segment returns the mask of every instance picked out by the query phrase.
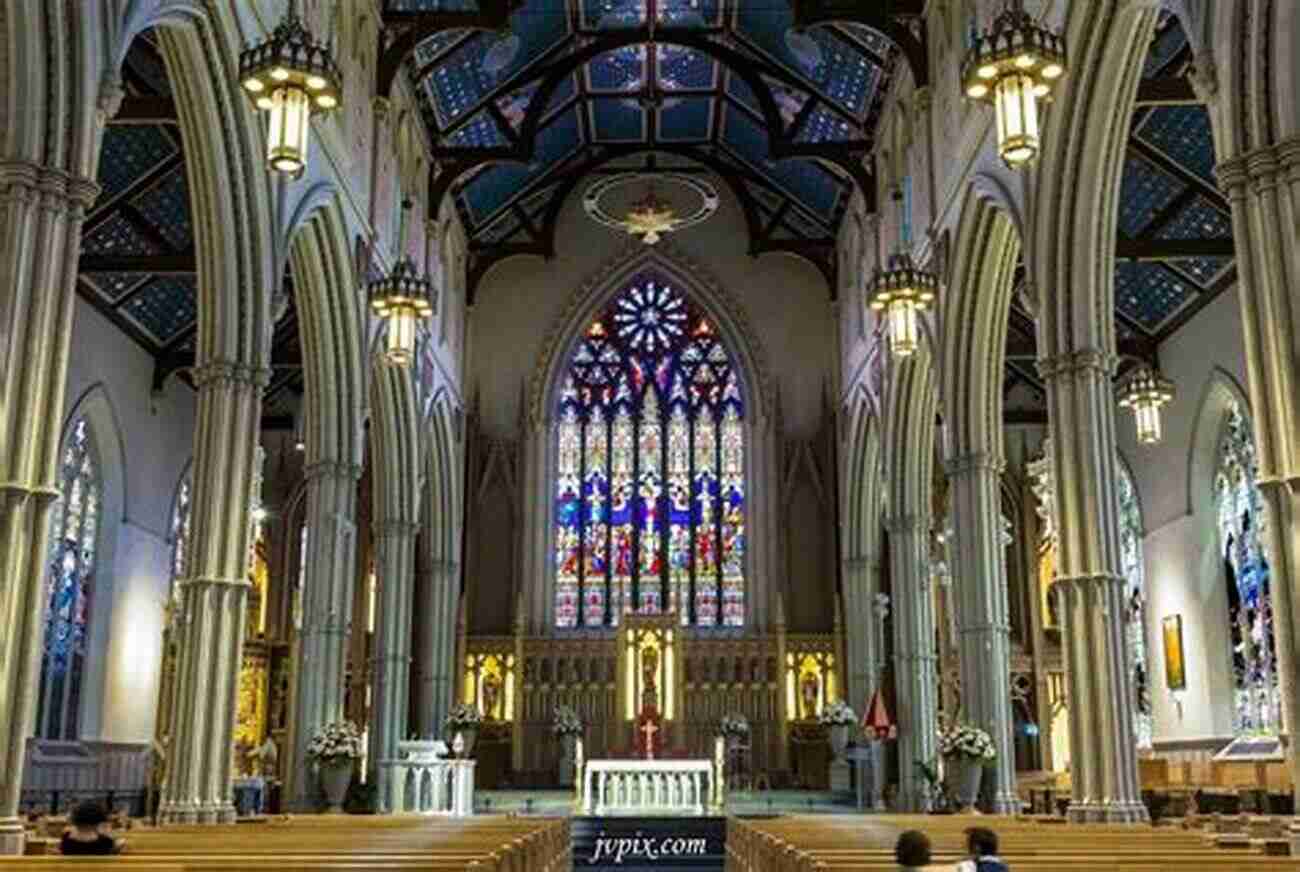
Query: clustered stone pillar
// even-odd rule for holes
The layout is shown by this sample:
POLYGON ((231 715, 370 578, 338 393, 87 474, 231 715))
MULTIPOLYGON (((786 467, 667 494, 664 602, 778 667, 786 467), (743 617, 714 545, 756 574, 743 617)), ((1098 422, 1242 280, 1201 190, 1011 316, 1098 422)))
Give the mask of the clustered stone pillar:
POLYGON ((950 563, 953 570, 961 681, 961 709, 964 720, 987 731, 993 740, 998 757, 985 778, 986 787, 992 780, 992 811, 1001 814, 1015 814, 1021 806, 1016 792, 1010 687, 1010 628, 1002 528, 1000 474, 1003 467, 1001 459, 984 452, 951 459, 947 464, 954 525, 955 546, 950 563))
POLYGON ((95 182, 23 161, 0 162, 0 423, 0 564, 0 764, 0 855, 21 853, 24 841, 22 822, 18 815, 26 741, 31 728, 40 676, 50 509, 58 497, 57 472, 81 228, 86 210, 100 192, 95 182))
POLYGON ((232 744, 245 625, 252 526, 253 488, 263 390, 269 378, 269 371, 228 362, 210 362, 195 369, 195 382, 198 390, 190 551, 186 568, 190 574, 180 581, 182 596, 176 690, 161 807, 164 820, 181 823, 233 822, 236 813, 231 802, 232 744))
POLYGON ((935 619, 929 567, 929 523, 928 518, 912 515, 888 520, 895 632, 895 679, 898 705, 899 811, 922 812, 928 810, 929 799, 925 783, 918 770, 918 764, 931 764, 936 757, 937 707, 937 655, 935 649, 935 619))
MULTIPOLYGON (((373 698, 370 729, 368 769, 381 797, 391 796, 390 771, 383 763, 397 758, 399 741, 405 738, 409 697, 409 675, 411 655, 411 589, 414 572, 415 541, 418 530, 418 524, 404 519, 377 520, 375 529, 376 545, 376 567, 379 590, 378 621, 373 662, 373 698)), ((381 809, 390 813, 400 809, 381 809)))
POLYGON ((359 467, 331 461, 316 461, 305 469, 307 550, 305 560, 302 618, 296 661, 299 666, 294 705, 292 746, 288 771, 293 807, 301 811, 315 811, 317 806, 316 780, 311 777, 307 748, 315 729, 344 719, 345 681, 348 634, 352 619, 355 552, 356 548, 354 515, 359 467))
MULTIPOLYGON (((845 668, 847 680, 847 694, 850 705, 864 707, 859 716, 865 715, 865 708, 881 681, 881 647, 885 640, 877 638, 881 623, 874 612, 879 566, 867 558, 854 556, 844 562, 845 611, 848 617, 845 641, 847 650, 845 668)), ((868 783, 863 791, 873 807, 880 801, 883 782, 883 760, 880 743, 873 742, 868 783)))
POLYGON ((459 589, 457 564, 449 560, 434 560, 429 567, 423 583, 425 625, 422 649, 419 653, 421 680, 417 689, 415 728, 422 738, 433 738, 440 734, 452 700, 454 670, 456 617, 459 589))
MULTIPOLYGON (((1300 332, 1300 265, 1297 261, 1297 217, 1300 213, 1300 137, 1294 137, 1279 144, 1261 148, 1221 163, 1215 173, 1231 204, 1252 415, 1258 462, 1257 482, 1263 498, 1267 534, 1264 538, 1270 566, 1275 640, 1283 705, 1283 728, 1294 736, 1300 721, 1300 703, 1295 672, 1299 664, 1300 618, 1295 587, 1300 568, 1300 332)), ((1294 783, 1300 783, 1300 756, 1293 740, 1288 757, 1294 783)))
POLYGON ((1114 398, 1112 389, 1113 357, 1094 348, 1042 359, 1037 363, 1047 387, 1053 472, 1055 477, 1053 516, 1058 524, 1059 555, 1052 595, 1058 597, 1065 656, 1071 751, 1072 801, 1067 814, 1071 821, 1135 822, 1148 820, 1148 813, 1140 798, 1133 721, 1134 697, 1125 646, 1125 605, 1119 546, 1118 501, 1115 488, 1114 398))

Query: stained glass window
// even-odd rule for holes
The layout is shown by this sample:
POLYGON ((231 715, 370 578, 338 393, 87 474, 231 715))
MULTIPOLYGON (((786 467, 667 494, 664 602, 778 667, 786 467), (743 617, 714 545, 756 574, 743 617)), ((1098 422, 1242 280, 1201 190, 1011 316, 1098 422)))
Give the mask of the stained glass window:
POLYGON ((1235 687, 1234 730, 1237 735, 1276 733, 1280 726, 1280 701, 1271 603, 1269 566, 1263 550, 1265 520, 1257 482, 1258 468, 1250 421, 1236 402, 1229 407, 1220 440, 1215 490, 1220 552, 1227 589, 1235 687))
POLYGON ((556 625, 563 628, 616 626, 622 612, 677 613, 685 626, 742 626, 744 622, 745 548, 744 404, 738 374, 715 325, 658 273, 641 273, 589 326, 565 375, 559 400, 555 521, 556 625))
POLYGON ((173 616, 177 615, 182 604, 180 584, 185 575, 187 564, 187 550, 190 536, 191 516, 191 497, 192 481, 188 471, 180 485, 173 510, 170 533, 172 544, 171 577, 171 597, 169 607, 173 616))
POLYGON ((61 496, 53 511, 46 587, 45 632, 35 735, 44 739, 76 741, 86 649, 89 608, 96 564, 99 517, 102 501, 102 487, 93 436, 85 418, 77 418, 63 444, 59 473, 61 496))
POLYGON ((1123 573, 1126 607, 1125 633, 1128 651, 1128 660, 1135 697, 1134 714, 1134 729, 1137 746, 1145 749, 1152 745, 1153 730, 1146 637, 1145 606, 1146 600, 1143 563, 1142 524, 1135 486, 1126 466, 1117 460, 1121 567, 1123 573))

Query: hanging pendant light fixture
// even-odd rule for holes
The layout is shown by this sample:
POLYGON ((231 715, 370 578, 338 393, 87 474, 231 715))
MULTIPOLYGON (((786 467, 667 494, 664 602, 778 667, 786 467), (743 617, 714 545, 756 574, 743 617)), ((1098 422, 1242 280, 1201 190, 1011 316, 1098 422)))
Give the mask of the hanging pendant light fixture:
POLYGON ((1131 408, 1135 416, 1137 441, 1142 444, 1156 444, 1162 439, 1161 408, 1174 398, 1174 384, 1147 366, 1139 366, 1123 380, 1119 392, 1119 403, 1121 407, 1131 408))
POLYGON ((899 204, 900 236, 898 252, 889 259, 888 269, 875 271, 868 302, 870 308, 879 313, 883 312, 886 320, 888 341, 891 352, 896 358, 906 358, 919 348, 920 331, 919 320, 921 313, 929 309, 937 295, 938 281, 934 274, 915 265, 906 249, 900 232, 904 222, 902 195, 895 190, 894 200, 899 204))
POLYGON ((386 357, 392 364, 405 367, 411 365, 415 355, 417 322, 432 317, 435 297, 431 282, 420 274, 414 262, 405 253, 406 247, 407 215, 412 204, 407 198, 402 204, 402 221, 397 261, 389 275, 371 283, 368 290, 372 311, 387 322, 386 357))
POLYGON ((966 96, 993 105, 996 111, 998 152, 1010 168, 1019 168, 1031 162, 1040 151, 1040 102, 1050 101, 1055 86, 1066 71, 1066 49, 1064 36, 1041 26, 1025 11, 1022 0, 1006 0, 1002 13, 995 19, 990 30, 975 36, 962 66, 962 81, 966 96))
POLYGON ((257 108, 270 113, 266 156, 269 167, 274 171, 297 177, 306 168, 311 116, 338 108, 342 92, 342 74, 328 45, 318 42, 299 18, 296 0, 291 0, 284 19, 267 39, 241 53, 239 68, 240 81, 257 108))

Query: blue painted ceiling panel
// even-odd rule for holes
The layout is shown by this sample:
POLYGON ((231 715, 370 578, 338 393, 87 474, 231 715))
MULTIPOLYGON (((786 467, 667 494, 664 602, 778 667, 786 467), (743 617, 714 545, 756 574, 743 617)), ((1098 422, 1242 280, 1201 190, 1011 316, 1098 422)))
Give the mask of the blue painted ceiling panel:
POLYGON ((105 129, 97 179, 102 189, 99 200, 100 204, 118 195, 138 179, 163 161, 177 154, 180 150, 162 125, 110 125, 105 129))
POLYGON ((170 172, 157 184, 134 199, 133 203, 140 213, 153 225, 172 247, 178 251, 188 251, 194 246, 194 236, 190 216, 190 195, 185 168, 181 167, 170 172))
POLYGON ((1204 196, 1198 196, 1190 205, 1181 211, 1163 228, 1155 236, 1159 239, 1181 239, 1224 238, 1232 235, 1230 216, 1212 205, 1204 196))
POLYGON ((194 277, 159 277, 124 304, 122 310, 147 331, 161 344, 165 344, 196 321, 197 313, 197 291, 194 277))
POLYGON ((1213 170, 1216 161, 1209 115, 1204 106, 1162 106, 1151 109, 1135 130, 1135 135, 1173 160, 1189 169, 1210 185, 1216 184, 1213 170))
POLYGON ((1119 208, 1119 228, 1122 235, 1128 238, 1136 238, 1145 230, 1156 215, 1173 201, 1186 188, 1180 181, 1144 159, 1131 153, 1126 158, 1122 178, 1119 208))
POLYGON ((1146 331, 1154 333, 1195 295, 1193 283, 1179 277, 1158 263, 1146 263, 1120 262, 1117 266, 1116 273, 1115 302, 1120 311, 1140 324, 1146 331))
POLYGON ((715 88, 719 64, 709 55, 684 47, 669 45, 660 45, 657 52, 658 72, 658 84, 666 90, 688 89, 692 91, 715 88))
POLYGON ((88 282, 102 295, 111 302, 119 299, 143 283, 150 279, 150 275, 142 273, 98 273, 81 277, 88 282))
POLYGON ((725 111, 723 143, 754 168, 772 177, 781 188, 800 202, 821 219, 832 222, 843 189, 836 179, 813 162, 806 160, 789 160, 773 161, 768 158, 767 132, 745 112, 729 106, 725 111))
POLYGON ((646 118, 645 114, 634 99, 626 98, 607 98, 592 99, 589 103, 595 140, 599 142, 638 142, 645 139, 644 125, 646 118))
POLYGON ((714 99, 697 97, 666 100, 663 110, 659 114, 659 138, 665 141, 674 142, 705 141, 711 137, 714 99))
POLYGON ((98 255, 147 255, 164 253, 162 247, 142 233, 119 214, 114 214, 83 238, 82 247, 83 253, 98 255))
POLYGON ((1185 258, 1168 261, 1169 265, 1198 283, 1203 288, 1208 288, 1222 275, 1227 268, 1233 264, 1234 259, 1229 257, 1203 257, 1199 258, 1185 258))

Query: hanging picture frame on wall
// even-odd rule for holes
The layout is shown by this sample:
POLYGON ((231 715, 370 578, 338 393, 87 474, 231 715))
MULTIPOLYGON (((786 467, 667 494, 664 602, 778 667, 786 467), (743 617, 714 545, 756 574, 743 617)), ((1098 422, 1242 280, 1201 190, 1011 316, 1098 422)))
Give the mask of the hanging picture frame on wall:
POLYGON ((1167 688, 1172 691, 1185 690, 1186 680, 1181 614, 1165 616, 1162 622, 1165 667, 1167 688))

